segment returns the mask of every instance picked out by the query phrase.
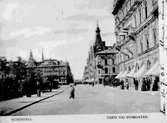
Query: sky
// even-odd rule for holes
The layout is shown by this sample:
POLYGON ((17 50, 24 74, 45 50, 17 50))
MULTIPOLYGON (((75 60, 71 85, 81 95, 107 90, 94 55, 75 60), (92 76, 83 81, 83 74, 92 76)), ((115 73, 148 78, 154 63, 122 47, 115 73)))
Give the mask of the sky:
POLYGON ((0 3, 0 56, 5 56, 9 60, 15 60, 19 56, 26 60, 28 60, 30 50, 32 50, 34 58, 38 61, 40 61, 42 56, 42 49, 44 54, 45 59, 49 59, 49 58, 68 61, 75 79, 81 79, 83 75, 84 66, 86 65, 86 61, 90 47, 94 43, 95 39, 95 31, 97 24, 97 19, 101 30, 102 39, 106 42, 107 45, 111 45, 115 42, 114 27, 114 18, 112 12, 113 0, 1 0, 0 3))

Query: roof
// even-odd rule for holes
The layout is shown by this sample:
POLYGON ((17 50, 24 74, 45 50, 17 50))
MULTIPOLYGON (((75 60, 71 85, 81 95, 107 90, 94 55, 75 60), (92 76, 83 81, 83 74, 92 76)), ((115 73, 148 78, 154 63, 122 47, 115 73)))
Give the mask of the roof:
POLYGON ((49 67, 53 66, 57 66, 66 65, 66 63, 62 61, 60 61, 53 59, 47 59, 49 60, 45 60, 38 66, 41 67, 48 67, 51 66, 49 67))
POLYGON ((104 55, 117 54, 119 52, 114 48, 115 49, 110 48, 108 49, 107 49, 103 51, 98 52, 97 55, 104 55))

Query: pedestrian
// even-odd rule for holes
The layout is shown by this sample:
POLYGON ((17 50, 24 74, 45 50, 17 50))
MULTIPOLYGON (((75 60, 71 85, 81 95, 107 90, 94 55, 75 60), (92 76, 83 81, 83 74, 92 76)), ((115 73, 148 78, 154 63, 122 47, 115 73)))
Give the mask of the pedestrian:
POLYGON ((150 91, 151 86, 151 82, 150 78, 148 78, 147 85, 147 90, 150 91))
POLYGON ((126 89, 129 90, 129 83, 127 78, 126 81, 126 89))
POLYGON ((72 99, 70 98, 74 99, 75 97, 75 90, 74 85, 70 85, 71 89, 70 91, 70 95, 69 99, 72 99))
POLYGON ((121 88, 123 91, 124 87, 124 82, 125 81, 121 80, 121 88))
POLYGON ((135 90, 138 90, 138 80, 136 78, 135 83, 135 90))
POLYGON ((144 91, 148 90, 147 89, 146 85, 147 87, 146 83, 146 79, 144 77, 142 80, 142 86, 141 90, 144 91))
POLYGON ((154 81, 152 91, 158 91, 159 87, 158 88, 159 77, 156 77, 154 81))

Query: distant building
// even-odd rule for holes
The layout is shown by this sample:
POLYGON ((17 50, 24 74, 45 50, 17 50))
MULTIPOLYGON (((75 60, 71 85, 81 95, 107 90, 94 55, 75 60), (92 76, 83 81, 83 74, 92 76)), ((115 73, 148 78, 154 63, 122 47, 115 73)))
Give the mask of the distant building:
POLYGON ((87 60, 87 63, 85 67, 84 72, 83 78, 89 82, 96 82, 100 84, 105 84, 106 81, 108 81, 107 83, 112 80, 116 76, 118 72, 117 67, 115 63, 115 59, 116 55, 115 55, 117 52, 115 48, 115 44, 114 46, 107 46, 105 45, 105 41, 102 41, 99 25, 97 25, 96 31, 96 35, 94 44, 90 47, 90 49, 87 60))
POLYGON ((68 62, 65 62, 54 59, 44 59, 43 52, 42 55, 42 61, 38 62, 35 61, 33 57, 32 52, 30 52, 30 55, 29 60, 27 64, 27 67, 29 70, 34 69, 36 71, 40 71, 40 73, 42 77, 44 83, 50 81, 52 82, 53 86, 57 84, 61 85, 68 84, 73 82, 73 75, 72 75, 70 67, 68 62))
MULTIPOLYGON (((123 79, 128 79, 130 82, 130 86, 134 86, 133 83, 133 78, 140 80, 144 77, 149 77, 152 81, 150 90, 151 89, 154 81, 155 77, 158 77, 160 73, 159 56, 158 30, 158 0, 114 0, 113 12, 112 12, 115 18, 115 26, 116 42, 117 48, 119 52, 116 56, 116 61, 119 67, 119 73, 118 78, 123 79), (152 69, 154 68, 155 70, 152 69)), ((143 82, 139 82, 139 86, 141 87, 143 82)))

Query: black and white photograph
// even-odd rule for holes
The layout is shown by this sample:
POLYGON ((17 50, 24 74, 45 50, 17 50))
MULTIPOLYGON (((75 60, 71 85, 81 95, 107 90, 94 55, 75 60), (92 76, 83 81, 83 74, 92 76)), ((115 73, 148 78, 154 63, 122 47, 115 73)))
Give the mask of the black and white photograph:
POLYGON ((161 87, 160 76, 162 67, 160 63, 160 47, 164 46, 163 42, 159 42, 159 11, 158 0, 0 0, 0 116, 18 116, 77 115, 109 114, 144 113, 164 113, 166 108, 165 104, 161 105, 161 87))

